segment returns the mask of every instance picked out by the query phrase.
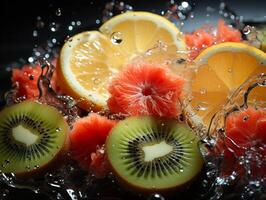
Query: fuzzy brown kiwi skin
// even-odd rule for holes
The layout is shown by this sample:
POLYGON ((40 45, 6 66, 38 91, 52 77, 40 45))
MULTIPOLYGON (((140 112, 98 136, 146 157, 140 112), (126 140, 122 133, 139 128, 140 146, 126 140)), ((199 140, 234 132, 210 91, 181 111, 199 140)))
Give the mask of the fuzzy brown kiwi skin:
POLYGON ((62 166, 67 160, 67 155, 69 151, 70 143, 69 135, 70 131, 69 127, 67 124, 67 122, 65 122, 65 126, 68 127, 66 132, 66 136, 64 144, 61 149, 54 157, 52 160, 43 166, 36 169, 31 170, 31 171, 19 173, 15 173, 16 177, 23 179, 35 178, 39 178, 43 176, 46 173, 50 171, 58 168, 62 166))
POLYGON ((135 185, 134 185, 120 177, 120 175, 119 175, 111 164, 112 163, 108 160, 108 156, 107 155, 107 160, 110 167, 110 169, 116 178, 118 182, 120 185, 121 186, 131 192, 134 193, 138 192, 144 196, 148 196, 152 194, 157 193, 161 194, 167 197, 170 197, 177 193, 182 192, 189 188, 191 184, 197 180, 197 179, 201 176, 202 172, 203 163, 201 169, 195 177, 189 181, 181 185, 169 188, 162 189, 150 188, 150 189, 139 187, 135 185))

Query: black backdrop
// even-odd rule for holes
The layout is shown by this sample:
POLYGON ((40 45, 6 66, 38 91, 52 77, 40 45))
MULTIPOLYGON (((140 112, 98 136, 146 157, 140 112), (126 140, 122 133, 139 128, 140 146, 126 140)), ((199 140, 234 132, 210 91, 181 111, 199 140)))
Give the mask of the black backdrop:
MULTIPOLYGON (((97 0, 93 1, 87 0, 39 0, 35 1, 23 0, 1 0, 0 3, 0 95, 2 99, 4 93, 10 86, 10 71, 5 70, 11 63, 19 61, 27 61, 28 57, 32 55, 32 50, 35 45, 45 44, 47 39, 56 38, 59 43, 58 45, 62 44, 67 35, 72 35, 83 30, 90 30, 99 27, 95 22, 97 19, 101 20, 104 8, 107 1, 103 0, 97 0), (42 30, 38 32, 39 36, 37 39, 33 37, 33 30, 36 30, 37 16, 40 16, 44 24, 42 30), (72 21, 80 21, 81 25, 69 32, 65 31, 72 21), (49 24, 55 22, 61 25, 56 32, 51 32, 49 24), (56 13, 59 7, 62 15, 58 17, 56 13)), ((183 30, 188 31, 206 22, 213 23, 220 17, 218 11, 220 0, 194 0, 195 8, 194 15, 194 19, 184 25, 183 30), (214 11, 208 15, 206 7, 214 8, 214 11)), ((260 0, 242 1, 244 0, 228 0, 228 5, 247 21, 266 21, 266 1, 260 0)), ((132 6, 134 10, 146 10, 159 13, 163 10, 167 10, 167 4, 170 0, 151 1, 143 0, 125 0, 124 2, 132 6)), ((9 199, 47 199, 47 197, 36 195, 26 190, 20 190, 10 189, 10 195, 9 199)), ((0 193, 4 191, 5 187, 2 183, 0 186, 0 193)), ((0 197, 1 199, 5 197, 0 197)))

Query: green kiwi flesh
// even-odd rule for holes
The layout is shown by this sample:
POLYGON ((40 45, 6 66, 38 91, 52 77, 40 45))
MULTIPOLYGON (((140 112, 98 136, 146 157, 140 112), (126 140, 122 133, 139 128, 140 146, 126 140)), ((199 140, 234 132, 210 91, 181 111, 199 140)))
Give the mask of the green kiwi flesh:
POLYGON ((24 102, 7 107, 0 112, 0 170, 5 173, 13 173, 19 176, 24 177, 30 176, 36 172, 41 171, 49 166, 49 164, 54 163, 55 159, 59 157, 66 147, 67 143, 68 126, 63 117, 56 108, 46 105, 31 101, 24 101, 24 102))
POLYGON ((146 116, 140 117, 130 117, 118 123, 112 130, 107 139, 106 146, 108 159, 114 172, 122 183, 132 189, 145 193, 170 191, 173 189, 182 188, 186 186, 194 180, 200 172, 203 165, 203 160, 199 148, 199 140, 189 127, 174 120, 167 120, 146 116))

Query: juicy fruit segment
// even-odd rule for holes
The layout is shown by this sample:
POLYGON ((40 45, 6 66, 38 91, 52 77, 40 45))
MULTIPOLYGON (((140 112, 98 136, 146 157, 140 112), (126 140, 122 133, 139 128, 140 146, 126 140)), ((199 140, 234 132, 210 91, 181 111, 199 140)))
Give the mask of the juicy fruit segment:
POLYGON ((38 80, 38 78, 41 74, 41 67, 39 66, 37 67, 25 66, 21 69, 13 69, 12 76, 12 81, 15 85, 17 89, 17 97, 24 96, 28 99, 30 99, 35 98, 39 96, 39 92, 37 84, 38 80))
POLYGON ((34 102, 26 101, 21 103, 8 107, 1 111, 0 116, 0 164, 1 162, 0 171, 8 173, 14 173, 19 176, 29 176, 42 170, 49 166, 54 162, 61 157, 67 146, 68 136, 67 138, 68 130, 68 126, 59 112, 53 107, 34 102))
POLYGON ((122 14, 113 18, 104 24, 100 29, 101 33, 96 31, 84 32, 76 35, 68 40, 62 48, 60 56, 60 66, 58 70, 59 77, 63 91, 68 94, 79 100, 81 107, 85 109, 92 109, 96 110, 105 107, 109 95, 107 91, 107 86, 109 79, 120 71, 123 65, 127 64, 137 55, 145 52, 155 46, 159 40, 165 43, 168 47, 167 54, 170 53, 176 55, 178 50, 185 50, 185 45, 179 31, 174 25, 164 18, 154 14, 143 12, 132 12, 122 14), (152 37, 146 33, 147 27, 151 28, 153 32, 152 37))
MULTIPOLYGON (((107 118, 99 115, 95 113, 91 113, 89 116, 79 119, 75 123, 73 128, 70 134, 71 150, 72 155, 74 159, 78 161, 81 167, 85 169, 89 169, 92 159, 91 154, 96 152, 97 146, 100 147, 104 144, 107 136, 112 128, 116 123, 116 121, 107 119, 107 118)), ((93 158, 95 158, 95 155, 98 156, 95 154, 93 158)))
POLYGON ((99 178, 103 178, 107 176, 110 171, 110 167, 107 159, 107 155, 106 154, 104 145, 102 146, 97 148, 96 151, 96 152, 91 153, 91 157, 90 170, 95 176, 99 178))
MULTIPOLYGON (((34 99, 38 97, 39 97, 38 80, 42 72, 41 66, 36 64, 37 65, 25 65, 20 69, 13 69, 12 74, 12 82, 15 87, 16 93, 16 97, 21 97, 25 96, 26 99, 34 99)), ((52 88, 57 91, 61 90, 57 87, 57 78, 55 73, 54 72, 51 82, 52 88)), ((56 65, 56 60, 53 60, 52 63, 56 65)))
POLYGON ((185 40, 189 50, 191 51, 190 53, 190 57, 191 59, 195 59, 204 49, 215 44, 217 44, 223 42, 240 42, 242 39, 240 31, 231 27, 230 27, 222 20, 218 20, 217 30, 215 32, 214 28, 209 26, 205 26, 196 30, 192 33, 189 33, 185 35, 185 40))
POLYGON ((181 110, 178 104, 178 101, 181 94, 183 88, 184 80, 180 77, 171 74, 171 72, 167 70, 167 67, 163 66, 147 64, 133 64, 125 67, 121 73, 111 81, 108 90, 110 93, 110 98, 108 101, 108 105, 110 110, 116 113, 121 113, 131 115, 149 115, 169 117, 174 117, 180 114, 181 110))
MULTIPOLYGON (((208 48, 201 53, 196 59, 195 62, 200 67, 192 73, 191 89, 192 99, 190 103, 194 114, 201 117, 205 125, 208 126, 212 117, 227 101, 230 95, 243 83, 250 77, 259 73, 266 72, 266 54, 263 52, 253 47, 244 44, 236 43, 222 43, 208 48)), ((263 96, 255 91, 251 93, 254 99, 257 96, 263 96)), ((255 100, 266 100, 266 95, 260 99, 255 100)), ((250 101, 252 101, 251 97, 250 101)))
POLYGON ((227 25, 223 20, 219 20, 218 22, 217 29, 217 42, 240 42, 242 40, 241 33, 239 30, 235 29, 234 28, 227 25))
POLYGON ((261 109, 257 110, 253 108, 248 108, 248 109, 230 114, 226 120, 226 143, 233 152, 238 156, 244 155, 245 151, 253 147, 257 148, 262 147, 265 155, 266 155, 266 148, 264 147, 266 144, 266 110, 261 109))
POLYGON ((200 171, 202 166, 203 161, 198 146, 198 140, 195 135, 186 125, 178 123, 174 120, 164 120, 146 116, 140 117, 131 117, 118 123, 112 130, 106 142, 107 156, 114 171, 118 176, 122 183, 130 188, 143 192, 160 192, 184 186, 193 180, 200 171))
POLYGON ((228 176, 235 170, 239 176, 243 178, 246 173, 253 179, 259 180, 261 178, 266 178, 266 164, 265 166, 266 158, 266 116, 266 111, 263 109, 257 109, 250 107, 249 108, 231 113, 226 119, 225 130, 225 135, 224 139, 218 142, 224 152, 223 169, 222 171, 224 175, 228 176), (242 161, 245 159, 245 162, 242 161))

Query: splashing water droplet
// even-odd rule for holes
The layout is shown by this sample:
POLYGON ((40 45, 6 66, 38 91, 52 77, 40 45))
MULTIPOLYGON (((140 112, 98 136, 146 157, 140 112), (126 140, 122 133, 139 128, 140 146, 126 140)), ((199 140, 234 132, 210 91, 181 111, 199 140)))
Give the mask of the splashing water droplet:
POLYGON ((244 33, 242 34, 249 35, 251 33, 253 28, 250 26, 248 25, 244 27, 242 31, 244 33))
POLYGON ((54 131, 59 132, 63 129, 59 128, 55 128, 57 129, 54 131))
POLYGON ((123 41, 122 37, 122 33, 120 32, 115 32, 111 34, 111 42, 116 45, 118 45, 122 43, 123 41))
POLYGON ((69 27, 68 25, 68 30, 71 31, 73 30, 73 26, 71 24, 69 27))
POLYGON ((115 15, 129 11, 132 11, 133 9, 134 8, 130 5, 125 3, 126 2, 120 1, 112 1, 107 3, 106 2, 102 15, 102 21, 104 22, 106 21, 115 15))
POLYGON ((206 88, 201 88, 200 90, 200 94, 206 94, 207 91, 206 88))
POLYGON ((165 200, 165 198, 160 194, 156 193, 151 195, 148 197, 148 200, 165 200))
POLYGON ((204 102, 198 102, 197 106, 193 108, 197 111, 204 111, 208 109, 208 103, 204 102))
POLYGON ((56 17, 57 16, 61 16, 62 14, 61 8, 57 8, 55 12, 56 17))
POLYGON ((28 60, 29 63, 33 63, 34 62, 34 58, 33 57, 29 57, 28 60))
POLYGON ((96 19, 95 23, 97 24, 97 25, 101 23, 101 20, 100 19, 96 19))
POLYGON ((37 30, 34 30, 32 35, 34 36, 32 37, 37 37, 38 35, 38 34, 37 30))
POLYGON ((55 23, 56 22, 51 22, 49 25, 50 30, 53 32, 54 32, 58 31, 59 27, 59 24, 55 23))
POLYGON ((42 20, 40 16, 37 17, 36 27, 39 29, 43 28, 45 25, 45 24, 42 20))

